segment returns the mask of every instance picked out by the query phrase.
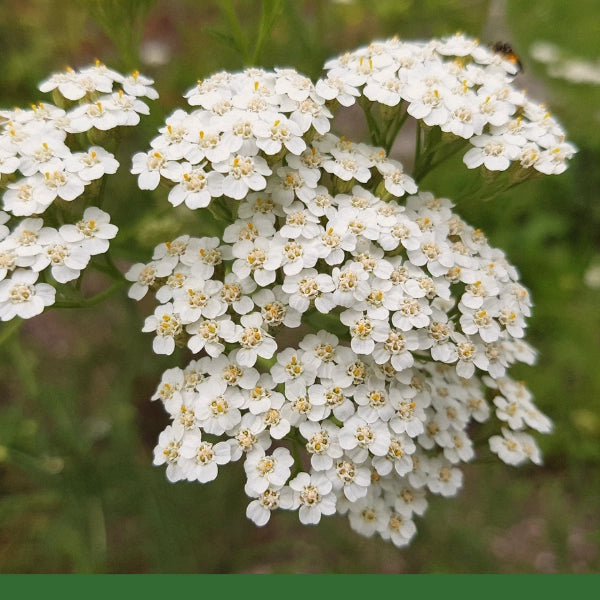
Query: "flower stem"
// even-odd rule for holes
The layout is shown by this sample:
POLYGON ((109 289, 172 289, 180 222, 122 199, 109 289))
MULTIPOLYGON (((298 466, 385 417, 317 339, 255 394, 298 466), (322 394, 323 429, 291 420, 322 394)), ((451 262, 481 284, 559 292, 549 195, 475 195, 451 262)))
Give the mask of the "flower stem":
POLYGON ((20 328, 24 321, 20 319, 13 319, 5 325, 4 325, 0 334, 0 346, 5 342, 20 328))
POLYGON ((125 285, 126 281, 127 280, 124 279, 114 282, 109 288, 98 294, 89 298, 85 298, 75 301, 66 300, 57 302, 51 307, 56 308, 79 308, 90 307, 100 303, 108 297, 112 295, 125 285))

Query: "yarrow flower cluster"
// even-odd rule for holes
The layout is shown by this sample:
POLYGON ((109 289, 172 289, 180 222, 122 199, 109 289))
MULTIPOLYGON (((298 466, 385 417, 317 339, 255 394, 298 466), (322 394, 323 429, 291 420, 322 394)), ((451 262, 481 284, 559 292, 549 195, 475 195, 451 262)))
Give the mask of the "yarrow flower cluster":
POLYGON ((110 222, 110 214, 89 204, 97 193, 101 179, 117 171, 119 164, 113 154, 97 143, 104 136, 108 141, 107 132, 118 127, 138 125, 141 114, 149 114, 149 108, 139 97, 157 98, 156 91, 151 87, 152 81, 136 72, 126 77, 99 63, 77 71, 71 69, 53 75, 38 86, 42 92, 53 92, 58 106, 42 102, 28 109, 0 110, 0 187, 4 189, 0 221, 9 225, 0 227, 0 320, 34 317, 56 301, 55 283, 63 284, 77 279, 88 264, 92 256, 105 253, 118 228, 110 222), (97 140, 87 148, 80 140, 97 140), (81 215, 73 222, 74 214, 81 215), (66 207, 75 201, 77 205, 66 207))
MULTIPOLYGON (((291 69, 249 69, 239 73, 216 73, 184 94, 193 110, 175 110, 147 151, 134 155, 132 168, 141 189, 156 189, 161 181, 167 186, 169 203, 231 215, 219 236, 182 235, 155 248, 151 261, 131 266, 129 297, 138 300, 152 292, 158 305, 142 329, 153 334, 153 352, 169 355, 179 346, 194 356, 187 366, 167 369, 152 399, 162 401, 171 421, 159 437, 153 464, 166 466, 168 480, 212 481, 226 463, 243 460, 248 517, 261 527, 275 509, 297 510, 302 524, 318 524, 323 515, 346 514, 353 529, 366 537, 376 534, 400 547, 408 544, 416 533, 415 517, 425 513, 428 494, 455 496, 462 484, 461 466, 477 454, 470 433, 473 424, 495 419, 498 431, 489 437, 489 449, 507 464, 541 463, 540 451, 529 429, 548 434, 553 424, 534 404, 530 391, 508 373, 514 363, 534 364, 536 351, 523 339, 532 304, 528 292, 502 251, 490 245, 482 231, 469 225, 455 212, 452 201, 418 189, 418 177, 405 173, 402 164, 388 155, 396 133, 409 115, 427 131, 437 130, 473 145, 464 158, 468 167, 559 173, 574 150, 557 123, 510 86, 512 66, 493 52, 462 36, 426 43, 380 42, 328 62, 326 77, 315 84, 291 69), (329 131, 334 110, 356 102, 365 108, 375 145, 352 141, 329 131), (526 146, 538 158, 523 160, 526 146), (491 151, 491 144, 502 144, 502 152, 491 151)), ((425 147, 416 164, 432 166, 431 148, 425 147)))
POLYGON ((427 127, 438 127, 450 140, 457 137, 468 141, 471 147, 463 156, 463 162, 470 169, 483 165, 490 171, 504 171, 510 168, 520 179, 532 176, 536 172, 544 174, 562 173, 577 149, 566 140, 565 132, 544 106, 533 101, 511 85, 519 67, 514 62, 465 36, 457 35, 446 39, 407 43, 396 38, 371 44, 326 62, 327 76, 317 83, 317 91, 329 100, 336 99, 346 107, 358 100, 385 106, 383 123, 386 127, 390 108, 405 106, 406 113, 419 120, 427 127))

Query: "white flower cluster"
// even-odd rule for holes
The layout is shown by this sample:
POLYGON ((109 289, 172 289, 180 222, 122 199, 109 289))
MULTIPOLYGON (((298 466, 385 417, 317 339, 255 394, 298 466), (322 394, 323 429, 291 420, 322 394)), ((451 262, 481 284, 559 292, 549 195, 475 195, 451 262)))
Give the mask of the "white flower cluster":
POLYGON ((400 108, 429 127, 439 127, 441 131, 468 140, 472 147, 462 158, 468 169, 483 166, 492 171, 505 171, 512 165, 518 170, 532 170, 545 174, 559 174, 567 168, 567 161, 575 154, 576 148, 565 139, 565 132, 544 106, 533 101, 511 85, 518 68, 515 62, 470 38, 458 35, 449 38, 424 42, 405 42, 396 38, 371 44, 326 62, 327 76, 316 84, 317 91, 328 100, 336 99, 346 107, 362 97, 373 103, 400 108))
POLYGON ((139 97, 157 98, 151 80, 136 72, 126 77, 98 63, 93 66, 76 71, 72 69, 53 75, 39 85, 41 92, 53 92, 62 105, 71 106, 67 110, 51 104, 40 103, 29 110, 0 110, 0 187, 5 189, 2 198, 4 212, 0 213, 1 223, 10 222, 0 232, 0 320, 33 317, 55 302, 55 287, 47 283, 36 283, 41 273, 47 268, 55 282, 64 283, 77 279, 93 255, 105 253, 118 228, 109 223, 109 214, 88 204, 86 191, 95 187, 105 175, 115 173, 120 165, 113 155, 98 144, 77 151, 83 133, 92 135, 119 127, 137 125, 141 114, 148 114, 149 108, 139 97), (77 222, 51 226, 72 219, 72 211, 61 214, 61 203, 81 199, 84 204, 80 209, 83 215, 77 222))
MULTIPOLYGON (((489 437, 490 449, 508 464, 541 463, 540 451, 527 428, 549 433, 552 423, 535 406, 528 390, 509 376, 507 370, 515 362, 534 363, 536 353, 523 339, 531 304, 528 294, 502 252, 490 246, 482 232, 468 225, 453 211, 452 201, 418 190, 414 180, 383 149, 337 137, 329 132, 330 109, 363 93, 347 69, 338 75, 345 84, 332 93, 332 78, 314 84, 294 71, 249 69, 241 73, 218 73, 185 94, 190 104, 202 107, 189 113, 179 109, 169 117, 149 152, 134 155, 132 169, 142 189, 155 189, 161 181, 169 187, 169 202, 194 209, 210 206, 233 211, 220 237, 182 236, 156 247, 150 263, 131 266, 129 296, 140 301, 150 290, 159 304, 142 329, 154 333, 153 350, 170 355, 178 345, 197 356, 185 367, 166 370, 152 399, 162 401, 172 421, 160 436, 154 454, 155 465, 166 465, 167 479, 207 482, 217 478, 219 465, 243 459, 246 478, 244 492, 251 498, 246 515, 258 525, 266 525, 274 508, 298 510, 301 523, 318 524, 322 515, 347 514, 352 528, 366 536, 377 534, 399 546, 407 545, 416 531, 413 517, 427 510, 427 493, 453 496, 463 484, 459 465, 476 456, 468 428, 495 415, 501 434, 489 437)), ((434 64, 423 63, 422 70, 436 76, 441 72, 434 64)))

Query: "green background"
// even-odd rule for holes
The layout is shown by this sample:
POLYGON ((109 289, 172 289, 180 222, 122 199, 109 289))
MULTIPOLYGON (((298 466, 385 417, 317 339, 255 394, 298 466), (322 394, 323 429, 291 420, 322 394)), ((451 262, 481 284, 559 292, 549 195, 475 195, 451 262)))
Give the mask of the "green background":
MULTIPOLYGON (((455 499, 432 498, 425 518, 417 519, 418 535, 406 550, 353 533, 344 517, 325 518, 318 527, 300 526, 296 514, 277 513, 264 529, 246 520, 242 464, 228 465, 211 484, 167 483, 163 469, 151 467, 152 449, 168 421, 162 406, 149 402, 163 370, 175 364, 174 359, 151 353, 151 337, 139 331, 152 304, 128 301, 125 289, 102 304, 85 309, 51 310, 16 329, 16 322, 0 324, 0 560, 0 573, 587 573, 600 572, 600 310, 600 290, 585 276, 600 263, 600 87, 551 78, 546 67, 530 55, 531 44, 539 39, 554 42, 566 56, 599 61, 600 8, 594 0, 487 1, 477 0, 281 1, 269 35, 261 35, 260 14, 275 2, 84 0, 4 0, 0 5, 0 106, 9 108, 44 99, 36 85, 51 72, 90 64, 96 58, 117 70, 137 69, 155 78, 160 97, 140 126, 125 136, 119 150, 120 174, 108 180, 109 211, 121 230, 113 248, 123 270, 134 261, 147 261, 154 245, 190 229, 189 214, 170 209, 162 192, 140 192, 128 172, 131 152, 145 149, 166 115, 185 104, 181 95, 198 80, 221 69, 239 69, 253 60, 265 68, 291 66, 317 79, 325 59, 377 39, 398 35, 407 39, 447 35, 460 31, 486 42, 511 41, 525 68, 515 82, 549 107, 580 151, 565 174, 530 182, 486 204, 462 202, 456 209, 468 222, 483 229, 492 243, 505 250, 536 302, 527 340, 540 351, 538 365, 514 371, 534 392, 537 405, 556 423, 553 435, 538 438, 546 459, 543 467, 510 468, 498 462, 466 465, 464 488, 455 499)), ((464 169, 448 168, 422 187, 449 197, 463 186, 464 169)), ((365 133, 362 125, 348 121, 344 133, 355 139, 365 133)), ((90 292, 103 290, 107 282, 90 278, 90 292)), ((197 229, 210 233, 211 223, 204 221, 197 229)))

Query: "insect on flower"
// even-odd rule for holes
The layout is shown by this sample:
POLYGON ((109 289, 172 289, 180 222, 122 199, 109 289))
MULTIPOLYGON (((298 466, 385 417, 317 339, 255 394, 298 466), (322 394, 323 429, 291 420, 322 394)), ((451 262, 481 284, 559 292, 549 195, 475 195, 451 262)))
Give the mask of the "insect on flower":
POLYGON ((510 44, 506 42, 499 41, 492 44, 492 50, 496 53, 501 55, 507 60, 517 67, 517 72, 521 72, 524 70, 521 62, 518 56, 510 44))

